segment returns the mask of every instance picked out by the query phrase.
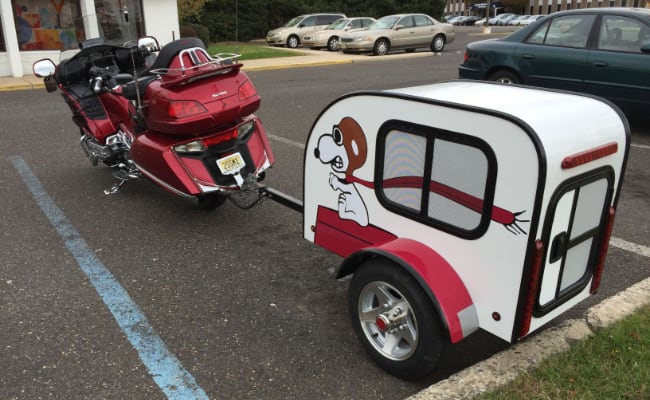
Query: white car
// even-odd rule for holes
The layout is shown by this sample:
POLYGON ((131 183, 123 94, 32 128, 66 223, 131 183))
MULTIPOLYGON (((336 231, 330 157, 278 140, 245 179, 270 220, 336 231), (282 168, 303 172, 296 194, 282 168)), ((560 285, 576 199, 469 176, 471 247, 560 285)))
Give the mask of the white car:
POLYGON ((336 20, 347 17, 341 13, 318 13, 314 14, 308 14, 295 17, 280 27, 275 29, 270 30, 267 34, 266 41, 269 46, 285 46, 291 48, 296 48, 301 44, 300 40, 305 34, 323 29, 336 20))
POLYGON ((301 42, 302 46, 317 49, 326 48, 331 51, 337 51, 339 48, 338 42, 341 35, 347 32, 353 32, 360 29, 366 28, 371 24, 376 21, 374 18, 366 17, 357 17, 353 18, 342 18, 335 21, 333 23, 323 30, 310 33, 304 35, 301 42))
POLYGON ((520 21, 519 26, 526 26, 546 16, 547 15, 533 15, 526 19, 520 21))

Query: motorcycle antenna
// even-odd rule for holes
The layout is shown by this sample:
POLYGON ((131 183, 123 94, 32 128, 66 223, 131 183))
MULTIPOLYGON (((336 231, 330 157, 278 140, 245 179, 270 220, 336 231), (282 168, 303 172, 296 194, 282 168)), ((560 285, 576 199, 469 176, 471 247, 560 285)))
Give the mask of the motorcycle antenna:
POLYGON ((141 115, 142 107, 141 97, 139 88, 138 79, 138 74, 136 66, 134 52, 140 50, 136 42, 136 47, 130 50, 131 58, 133 70, 134 79, 135 83, 136 101, 136 122, 140 125, 142 121, 141 115))

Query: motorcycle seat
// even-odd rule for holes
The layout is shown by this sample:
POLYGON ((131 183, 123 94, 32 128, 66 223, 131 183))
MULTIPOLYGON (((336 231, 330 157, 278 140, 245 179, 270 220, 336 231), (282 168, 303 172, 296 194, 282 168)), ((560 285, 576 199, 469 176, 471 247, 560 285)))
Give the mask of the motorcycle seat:
POLYGON ((139 78, 126 83, 122 87, 122 96, 130 100, 137 100, 137 94, 139 90, 140 96, 144 94, 147 88, 150 83, 157 79, 157 75, 147 75, 139 78))
POLYGON ((183 38, 170 42, 161 49, 154 62, 143 74, 143 76, 156 75, 150 71, 163 68, 168 68, 174 59, 182 50, 190 48, 199 47, 205 49, 207 49, 201 39, 193 37, 189 37, 187 38, 183 38))

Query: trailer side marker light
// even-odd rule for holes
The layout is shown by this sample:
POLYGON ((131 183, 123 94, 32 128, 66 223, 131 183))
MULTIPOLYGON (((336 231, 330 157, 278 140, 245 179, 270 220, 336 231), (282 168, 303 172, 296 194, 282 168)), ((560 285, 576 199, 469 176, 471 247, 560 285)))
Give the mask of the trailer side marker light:
POLYGON ((530 279, 529 280, 529 284, 523 318, 523 323, 519 335, 520 338, 525 336, 529 332, 535 301, 537 294, 541 271, 544 258, 544 243, 540 240, 535 240, 535 251, 530 279))
POLYGON ((562 169, 568 169, 573 168, 610 155, 615 154, 618 150, 618 143, 612 142, 591 149, 568 156, 564 158, 561 164, 562 169))
POLYGON ((609 245, 609 243, 613 229, 613 225, 615 213, 615 209, 612 207, 610 207, 607 218, 606 227, 603 233, 603 237, 601 242, 601 246, 599 251, 598 260, 594 273, 590 289, 590 294, 595 294, 599 288, 604 268, 605 261, 609 245))

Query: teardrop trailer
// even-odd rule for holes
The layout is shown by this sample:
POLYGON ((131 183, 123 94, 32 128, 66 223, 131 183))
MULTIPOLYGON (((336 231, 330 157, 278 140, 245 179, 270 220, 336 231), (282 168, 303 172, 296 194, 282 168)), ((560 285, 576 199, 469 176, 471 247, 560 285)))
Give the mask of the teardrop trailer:
POLYGON ((344 258, 336 273, 337 279, 352 274, 349 290, 349 306, 355 333, 372 359, 391 374, 407 379, 419 379, 433 372, 447 343, 457 343, 480 328, 510 343, 515 343, 598 291, 629 149, 630 131, 623 114, 604 100, 571 93, 482 82, 453 81, 397 90, 350 93, 334 101, 321 112, 312 127, 305 148, 303 202, 270 187, 260 186, 260 194, 303 213, 303 238, 344 258))

